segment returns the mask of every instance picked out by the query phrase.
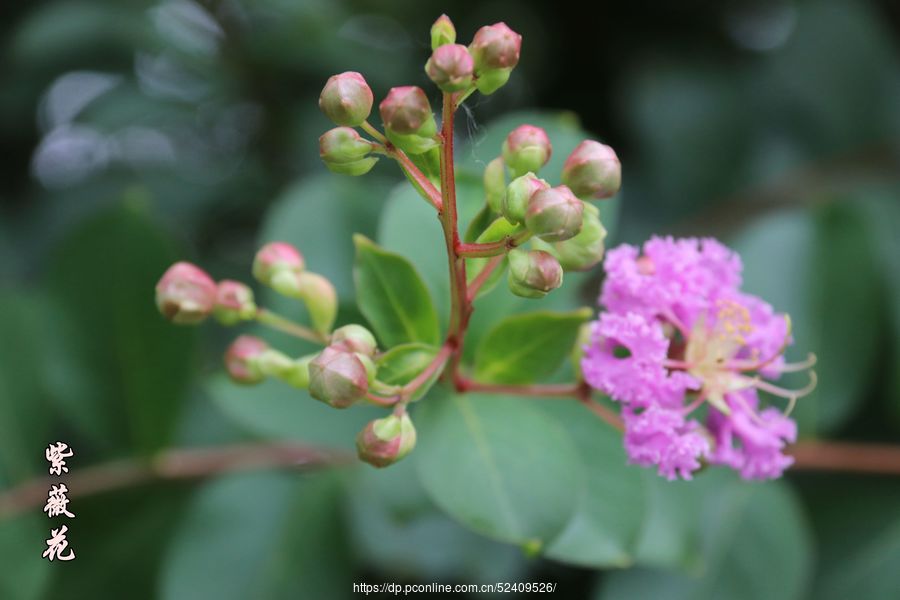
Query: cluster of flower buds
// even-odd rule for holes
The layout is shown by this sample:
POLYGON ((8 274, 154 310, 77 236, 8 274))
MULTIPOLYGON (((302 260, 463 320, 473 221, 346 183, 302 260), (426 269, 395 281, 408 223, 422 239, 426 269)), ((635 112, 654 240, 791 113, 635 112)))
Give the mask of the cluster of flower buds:
MULTIPOLYGON (((368 122, 374 102, 373 92, 362 75, 357 72, 349 71, 329 77, 320 95, 319 105, 324 114, 338 126, 322 135, 319 141, 320 156, 330 170, 337 173, 358 176, 370 171, 379 159, 372 153, 386 153, 385 140, 412 157, 426 155, 423 160, 435 165, 440 139, 433 111, 425 91, 416 86, 402 86, 391 88, 377 107, 384 127, 384 138, 374 133, 368 122), (378 139, 372 142, 360 136, 354 127, 360 127, 378 139)), ((445 14, 433 24, 431 31, 432 53, 425 65, 426 74, 442 91, 453 94, 456 102, 460 102, 476 90, 490 95, 505 84, 519 59, 522 37, 502 22, 480 28, 469 45, 456 44, 456 28, 445 14)))
MULTIPOLYGON (((349 324, 332 330, 337 310, 337 298, 334 288, 326 278, 307 270, 303 256, 294 246, 283 242, 272 242, 263 246, 255 256, 251 272, 259 282, 282 295, 300 300, 306 305, 312 328, 308 329, 257 307, 251 287, 237 281, 223 280, 217 283, 202 269, 190 263, 178 261, 165 272, 156 287, 156 302, 163 316, 177 324, 198 324, 211 315, 224 325, 229 326, 251 320, 290 332, 301 328, 310 339, 328 345, 319 352, 293 358, 272 347, 262 338, 252 335, 240 335, 228 347, 224 356, 225 367, 231 379, 240 384, 258 384, 270 376, 299 389, 308 389, 310 396, 334 408, 343 409, 368 398, 370 389, 394 394, 395 387, 376 381, 376 339, 369 330, 359 324, 349 324)), ((415 431, 403 405, 398 405, 391 416, 370 422, 356 439, 361 460, 381 468, 403 458, 415 446, 415 431)))
POLYGON ((586 270, 598 264, 604 256, 606 231, 601 221, 599 209, 586 200, 611 197, 619 190, 622 169, 614 150, 593 140, 582 141, 566 160, 561 175, 562 184, 554 187, 536 174, 551 160, 552 145, 546 132, 540 127, 525 124, 514 129, 503 142, 501 155, 488 163, 483 176, 486 203, 491 212, 526 230, 534 250, 541 253, 510 254, 509 286, 513 293, 532 298, 540 298, 561 282, 561 270, 586 270))

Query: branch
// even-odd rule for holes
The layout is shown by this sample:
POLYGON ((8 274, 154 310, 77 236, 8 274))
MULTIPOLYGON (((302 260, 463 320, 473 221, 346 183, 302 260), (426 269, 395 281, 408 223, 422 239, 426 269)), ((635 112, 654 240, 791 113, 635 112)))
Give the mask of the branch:
POLYGON ((491 275, 502 262, 506 255, 499 255, 494 257, 487 263, 473 280, 468 284, 467 289, 466 301, 470 304, 474 301, 479 291, 491 275))
POLYGON ((809 441, 795 444, 790 452, 795 458, 794 469, 809 470, 818 470, 889 475, 900 475, 900 446, 884 444, 866 444, 862 443, 809 441))
POLYGON ((360 127, 377 140, 383 147, 385 154, 397 160, 404 172, 422 196, 438 211, 442 211, 442 201, 441 194, 434 185, 416 166, 403 151, 392 144, 386 137, 366 120, 360 127))
MULTIPOLYGON (((347 452, 287 442, 281 443, 242 444, 198 449, 178 449, 165 451, 149 462, 132 459, 117 460, 70 472, 65 479, 69 498, 89 496, 159 481, 205 478, 219 474, 251 469, 278 467, 292 467, 304 470, 351 464, 356 458, 347 452)), ((0 494, 0 519, 12 517, 27 509, 40 506, 46 502, 50 485, 59 482, 59 478, 41 477, 23 483, 0 494)))

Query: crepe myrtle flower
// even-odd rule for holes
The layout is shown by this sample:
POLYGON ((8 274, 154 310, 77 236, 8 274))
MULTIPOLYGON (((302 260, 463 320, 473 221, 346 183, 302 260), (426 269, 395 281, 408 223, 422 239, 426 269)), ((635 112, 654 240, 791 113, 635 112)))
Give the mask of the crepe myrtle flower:
POLYGON ((592 325, 591 336, 581 366, 586 382, 622 404, 626 451, 632 463, 656 467, 663 477, 688 479, 704 462, 731 467, 747 479, 777 478, 794 460, 783 452, 786 445, 796 440, 796 424, 788 417, 797 399, 814 390, 816 374, 809 370, 810 384, 801 390, 786 390, 762 378, 774 379, 786 372, 808 370, 816 362, 813 355, 801 363, 787 364, 782 355, 792 341, 788 316, 775 313, 771 306, 761 299, 740 291, 742 265, 738 255, 713 239, 680 239, 653 237, 640 249, 626 244, 610 251, 604 263, 608 274, 599 299, 607 310, 592 325), (785 410, 760 407, 759 391, 787 400, 785 410))

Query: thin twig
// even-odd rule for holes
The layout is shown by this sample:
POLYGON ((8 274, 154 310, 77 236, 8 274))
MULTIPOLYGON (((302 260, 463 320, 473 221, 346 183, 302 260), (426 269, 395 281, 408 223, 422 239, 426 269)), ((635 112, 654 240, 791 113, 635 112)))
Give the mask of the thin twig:
MULTIPOLYGON (((99 494, 158 481, 204 478, 220 474, 244 470, 279 467, 286 468, 291 467, 304 470, 350 464, 355 460, 354 456, 344 451, 320 448, 303 444, 279 443, 239 444, 209 448, 166 450, 152 460, 122 459, 72 471, 65 476, 69 499, 99 494)), ((39 506, 46 502, 50 485, 59 482, 59 478, 41 477, 23 483, 0 494, 0 519, 12 517, 27 509, 39 506)))
POLYGON ((487 281, 491 275, 502 262, 505 257, 504 255, 493 256, 478 274, 469 284, 467 290, 466 300, 470 304, 474 301, 479 291, 487 281))
POLYGON ((271 328, 296 337, 319 344, 328 344, 328 336, 319 333, 310 328, 303 326, 267 309, 259 308, 256 314, 256 321, 271 328))

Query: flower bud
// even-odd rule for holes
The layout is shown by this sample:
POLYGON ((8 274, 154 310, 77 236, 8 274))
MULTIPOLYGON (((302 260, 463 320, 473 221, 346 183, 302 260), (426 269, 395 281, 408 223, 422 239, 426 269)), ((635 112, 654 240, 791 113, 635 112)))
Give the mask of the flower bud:
POLYGON ((484 71, 480 73, 475 81, 476 87, 481 94, 486 95, 492 94, 507 83, 511 75, 512 69, 497 69, 484 71))
POLYGON ((254 295, 252 289, 240 282, 232 280, 221 280, 217 286, 216 302, 214 306, 213 313, 217 320, 224 325, 234 325, 241 321, 251 319, 256 315, 257 308, 254 301, 254 295))
POLYGON ((484 171, 483 180, 487 203, 493 213, 500 213, 502 209, 503 199, 506 192, 506 176, 504 163, 502 157, 498 157, 489 162, 484 171))
POLYGON ((328 131, 319 138, 319 148, 320 156, 326 164, 331 163, 344 164, 358 161, 366 157, 373 150, 373 143, 363 139, 355 129, 348 127, 337 127, 328 131))
POLYGON ((570 188, 576 196, 581 197, 608 198, 617 193, 621 184, 621 167, 620 162, 615 152, 611 147, 592 140, 585 140, 578 145, 565 161, 562 172, 562 182, 570 188))
POLYGON ((447 44, 436 48, 426 64, 425 69, 430 79, 442 90, 446 92, 454 92, 467 89, 472 83, 474 68, 474 62, 466 47, 458 44, 447 44))
POLYGON ((276 274, 284 272, 299 273, 305 268, 305 262, 300 252, 293 246, 284 242, 270 242, 262 247, 257 253, 254 259, 252 270, 254 277, 265 285, 271 285, 271 280, 276 274))
POLYGON ((529 172, 535 173, 549 161, 552 151, 552 147, 546 132, 542 128, 530 125, 521 125, 515 129, 507 136, 502 148, 502 154, 505 162, 516 177, 529 172))
POLYGON ((388 466, 402 459, 414 448, 416 441, 416 432, 411 420, 407 414, 398 415, 393 414, 387 417, 369 422, 357 436, 356 443, 358 454, 361 460, 379 468, 388 466))
POLYGON ((335 288, 328 279, 318 274, 306 271, 298 273, 289 271, 280 271, 271 279, 270 284, 275 291, 285 296, 303 301, 308 311, 313 328, 320 333, 327 334, 332 327, 337 314, 338 303, 335 288))
POLYGON ((576 236, 570 239, 549 244, 535 238, 532 242, 536 248, 548 251, 557 258, 564 270, 569 271, 582 271, 593 267, 601 261, 605 250, 604 241, 607 233, 600 219, 599 209, 591 204, 583 203, 584 212, 582 229, 576 236))
POLYGON ((357 72, 348 71, 331 77, 327 81, 320 95, 319 104, 320 108, 326 116, 338 125, 354 127, 362 124, 368 117, 371 111, 374 100, 373 93, 362 75, 357 72))
POLYGON ((469 49, 474 59, 477 72, 495 69, 510 69, 516 66, 519 60, 522 36, 512 30, 504 23, 500 22, 489 26, 485 26, 478 30, 470 44, 469 49))
POLYGON ((526 227, 536 236, 548 242, 554 242, 566 240, 575 236, 581 231, 583 218, 584 203, 574 196, 569 188, 562 186, 537 191, 532 197, 525 214, 526 227))
POLYGON ((370 371, 374 371, 374 367, 369 368, 360 355, 333 347, 326 347, 320 354, 309 363, 309 391, 311 396, 336 408, 346 408, 365 396, 368 390, 370 375, 370 371))
POLYGON ((235 339, 225 353, 224 360, 229 376, 238 383, 251 384, 258 383, 264 379, 265 374, 259 362, 260 357, 269 349, 268 344, 257 336, 243 335, 235 339))
POLYGON ((522 297, 535 299, 543 297, 550 291, 557 288, 562 284, 563 272, 559 262, 549 253, 539 250, 531 250, 515 249, 508 252, 509 267, 508 284, 512 293, 522 297))
POLYGON ((408 135, 418 133, 423 126, 433 119, 431 108, 425 92, 421 88, 414 86, 393 87, 379 106, 380 113, 386 129, 401 135, 408 135))
POLYGON ((448 44, 454 44, 456 40, 456 32, 454 24, 446 14, 442 14, 433 24, 430 31, 431 39, 431 46, 433 51, 439 47, 448 44))
POLYGON ((371 332, 363 326, 355 324, 348 324, 337 329, 332 333, 331 342, 331 346, 350 352, 357 352, 370 357, 374 356, 377 348, 376 340, 371 332))
POLYGON ((198 267, 188 262, 179 262, 172 265, 163 275, 156 286, 156 303, 159 310, 166 319, 178 324, 193 324, 201 322, 212 312, 216 299, 217 288, 212 278, 204 271, 198 267))
POLYGON ((502 213, 509 222, 516 223, 520 223, 524 221, 527 208, 531 197, 537 192, 545 189, 549 189, 550 185, 545 181, 535 176, 534 173, 530 172, 517 178, 511 182, 507 188, 502 205, 502 213))

